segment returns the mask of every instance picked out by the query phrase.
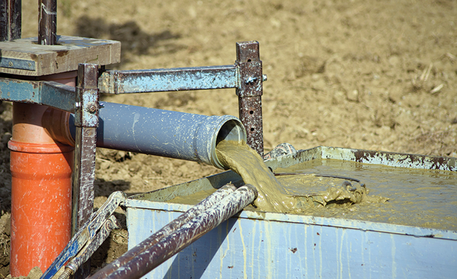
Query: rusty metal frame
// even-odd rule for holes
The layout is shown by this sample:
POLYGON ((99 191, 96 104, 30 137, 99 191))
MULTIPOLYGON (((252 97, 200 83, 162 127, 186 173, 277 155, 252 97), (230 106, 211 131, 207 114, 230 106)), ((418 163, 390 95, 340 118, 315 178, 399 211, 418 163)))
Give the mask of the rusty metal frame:
POLYGON ((247 136, 247 143, 262 156, 264 151, 263 140, 263 131, 262 108, 263 82, 267 78, 262 72, 262 63, 259 52, 259 43, 254 41, 236 43, 236 61, 234 65, 203 67, 162 69, 134 70, 113 70, 102 73, 99 79, 99 89, 101 93, 119 94, 198 90, 236 88, 236 92, 239 102, 239 118, 246 128, 247 136))
MULTIPOLYGON (((259 58, 259 42, 241 42, 236 45, 237 59, 235 65, 188 68, 129 71, 106 71, 100 76, 99 66, 95 64, 79 64, 77 87, 73 90, 67 86, 51 82, 33 81, 23 79, 19 76, 0 76, 0 100, 47 105, 75 113, 75 124, 76 128, 73 175, 72 179, 73 193, 72 231, 74 235, 92 216, 94 200, 95 162, 99 104, 99 92, 112 93, 132 93, 235 88, 239 99, 240 118, 247 129, 247 143, 263 156, 263 141, 261 97, 263 89, 262 63, 259 58)), ((0 41, 9 41, 21 38, 21 0, 7 0, 0 3, 0 41)), ((57 12, 56 0, 39 0, 38 42, 42 45, 55 45, 57 40, 56 30, 57 12)), ((0 56, 0 62, 21 69, 29 70, 35 67, 30 61, 20 61, 16 59, 2 61, 0 56)), ((87 277, 90 271, 90 263, 88 262, 74 275, 78 278, 87 277)))
MULTIPOLYGON (((262 72, 262 63, 259 58, 259 42, 242 42, 237 44, 237 59, 234 65, 186 68, 125 71, 101 71, 97 64, 79 64, 78 71, 78 80, 76 89, 53 82, 23 80, 12 76, 0 77, 0 100, 41 104, 50 106, 75 113, 75 124, 76 128, 73 179, 73 205, 72 228, 73 234, 88 220, 93 210, 95 170, 95 160, 99 105, 99 92, 118 94, 212 89, 235 88, 239 99, 239 105, 240 119, 247 129, 247 143, 263 156, 263 141, 261 96, 263 92, 263 82, 265 78, 262 72)), ((88 272, 84 265, 81 273, 77 272, 76 277, 84 277, 88 272)))

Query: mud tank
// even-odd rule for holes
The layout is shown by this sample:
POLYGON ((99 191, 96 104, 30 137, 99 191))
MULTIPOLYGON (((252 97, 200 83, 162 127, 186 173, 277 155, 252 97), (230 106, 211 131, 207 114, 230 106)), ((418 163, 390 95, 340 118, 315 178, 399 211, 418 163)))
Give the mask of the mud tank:
MULTIPOLYGON (((387 197, 389 201, 382 203, 364 203, 343 208, 317 207, 308 214, 285 214, 270 212, 260 212, 248 207, 235 217, 231 218, 149 273, 145 278, 254 278, 452 278, 457 272, 457 191, 457 178, 455 158, 436 157, 419 155, 327 147, 321 146, 267 161, 267 165, 276 173, 287 171, 295 173, 330 175, 348 179, 358 180, 366 185, 372 195, 387 197)), ((228 171, 201 179, 134 196, 127 200, 127 219, 129 234, 129 249, 177 217, 199 200, 197 192, 207 193, 228 183, 242 183, 241 178, 235 173, 228 171)))

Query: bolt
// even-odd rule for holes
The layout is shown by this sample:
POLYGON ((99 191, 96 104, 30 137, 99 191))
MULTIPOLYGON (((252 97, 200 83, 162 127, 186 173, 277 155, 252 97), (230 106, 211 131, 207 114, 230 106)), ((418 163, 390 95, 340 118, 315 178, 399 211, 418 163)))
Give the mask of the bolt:
POLYGON ((76 102, 75 105, 76 110, 77 109, 81 107, 81 103, 80 102, 76 102))
POLYGON ((247 84, 249 84, 254 82, 258 79, 255 77, 250 76, 250 77, 247 78, 246 83, 247 84))
POLYGON ((91 104, 87 109, 88 112, 93 114, 94 113, 97 111, 97 108, 95 104, 91 104))
POLYGON ((267 75, 265 74, 262 75, 262 80, 265 81, 267 81, 267 75))

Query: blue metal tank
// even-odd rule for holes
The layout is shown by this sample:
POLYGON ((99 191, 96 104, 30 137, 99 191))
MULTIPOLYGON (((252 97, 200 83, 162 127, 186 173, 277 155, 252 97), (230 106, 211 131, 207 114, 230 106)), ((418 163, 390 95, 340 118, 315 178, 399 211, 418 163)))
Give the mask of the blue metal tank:
MULTIPOLYGON (((252 211, 247 208, 234 218, 228 220, 149 273, 145 278, 455 278, 457 271, 457 190, 456 158, 429 156, 328 147, 317 147, 309 150, 302 150, 295 154, 268 161, 267 165, 273 170, 309 163, 306 172, 335 172, 369 182, 369 188, 373 194, 388 196, 391 200, 384 206, 393 213, 371 218, 368 214, 340 215, 322 217, 317 214, 302 215, 252 211), (402 188, 391 187, 396 180, 402 182, 402 188), (395 192, 407 190, 407 195, 396 197, 395 192), (419 199, 421 203, 412 203, 407 199, 419 199), (406 220, 399 223, 399 216, 406 220), (344 167, 348 163, 354 167, 344 167)), ((229 171, 215 175, 132 197, 127 200, 127 224, 129 232, 129 249, 189 209, 191 205, 167 202, 178 196, 186 197, 200 191, 220 187, 229 182, 242 185, 241 177, 229 171)), ((370 210, 369 205, 357 210, 370 210)))

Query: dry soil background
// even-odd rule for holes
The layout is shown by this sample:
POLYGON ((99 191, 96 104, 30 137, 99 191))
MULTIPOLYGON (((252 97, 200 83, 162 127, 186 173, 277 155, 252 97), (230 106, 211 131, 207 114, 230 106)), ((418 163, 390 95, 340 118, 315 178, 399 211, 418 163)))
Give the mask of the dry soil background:
MULTIPOLYGON (((299 150, 321 145, 449 156, 456 156, 457 112, 457 1, 449 0, 339 0, 308 1, 304 0, 198 1, 176 0, 164 1, 142 0, 60 0, 58 4, 58 34, 113 39, 122 41, 122 63, 112 67, 119 69, 141 69, 222 65, 233 64, 235 60, 235 43, 239 41, 256 40, 260 42, 261 59, 269 81, 264 83, 263 105, 265 146, 267 150, 283 142, 289 142, 299 150)), ((144 192, 213 174, 218 169, 196 163, 111 150, 98 150, 96 164, 96 201, 99 206, 112 191, 120 190, 130 193, 144 192)), ((211 115, 238 114, 235 90, 155 93, 114 96, 103 96, 103 100, 150 107, 211 115)), ((9 153, 6 146, 11 130, 11 105, 3 102, 0 122, 1 142, 0 195, 2 212, 0 242, 0 277, 6 275, 9 262, 9 198, 10 190, 9 153)), ((115 231, 92 261, 94 266, 100 266, 116 257, 126 249, 127 231, 115 231)), ((23 37, 37 36, 37 1, 23 0, 23 37)), ((123 218, 120 210, 117 217, 123 218)))

